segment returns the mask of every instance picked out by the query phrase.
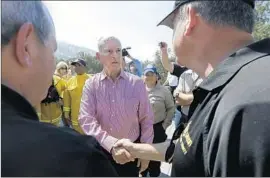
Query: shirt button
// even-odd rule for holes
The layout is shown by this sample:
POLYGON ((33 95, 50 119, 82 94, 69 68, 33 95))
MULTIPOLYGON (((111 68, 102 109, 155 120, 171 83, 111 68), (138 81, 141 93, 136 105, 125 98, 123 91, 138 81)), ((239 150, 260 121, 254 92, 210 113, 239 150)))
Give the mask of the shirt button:
POLYGON ((112 128, 110 128, 110 131, 112 131, 112 128))
POLYGON ((113 87, 114 88, 115 88, 114 84, 113 87))
POLYGON ((115 102, 115 100, 112 100, 112 102, 115 102))

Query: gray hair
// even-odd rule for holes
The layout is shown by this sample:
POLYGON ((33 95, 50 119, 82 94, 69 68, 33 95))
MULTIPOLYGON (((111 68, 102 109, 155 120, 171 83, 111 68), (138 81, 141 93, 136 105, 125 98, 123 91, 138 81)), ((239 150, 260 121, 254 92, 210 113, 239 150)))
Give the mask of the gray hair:
POLYGON ((53 21, 48 10, 45 6, 41 1, 2 1, 2 14, 1 19, 2 23, 1 30, 1 36, 2 40, 1 45, 6 45, 9 43, 13 36, 15 36, 20 28, 24 23, 32 23, 36 32, 37 36, 44 45, 51 35, 55 35, 55 30, 53 21))
POLYGON ((187 18, 185 14, 188 5, 191 5, 201 17, 211 24, 223 27, 228 26, 235 27, 238 29, 245 31, 249 33, 252 33, 254 27, 255 15, 254 11, 251 6, 244 2, 240 0, 219 0, 215 1, 195 1, 184 5, 180 7, 176 18, 177 19, 177 24, 179 24, 178 22, 181 21, 185 20, 187 18))
POLYGON ((98 49, 100 53, 104 48, 105 45, 108 41, 113 40, 119 43, 121 47, 121 43, 119 39, 113 36, 108 36, 110 37, 101 37, 98 41, 98 49))

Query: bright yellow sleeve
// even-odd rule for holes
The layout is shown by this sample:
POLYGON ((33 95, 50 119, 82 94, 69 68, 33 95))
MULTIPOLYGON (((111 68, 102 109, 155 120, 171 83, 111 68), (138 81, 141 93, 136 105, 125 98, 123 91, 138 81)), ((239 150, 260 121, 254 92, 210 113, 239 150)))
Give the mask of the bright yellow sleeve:
POLYGON ((64 79, 61 79, 60 81, 60 85, 61 89, 60 96, 63 98, 64 97, 64 93, 66 89, 67 83, 64 79))
POLYGON ((70 117, 71 107, 71 99, 69 91, 67 89, 64 91, 63 98, 63 109, 65 118, 69 118, 70 117))
POLYGON ((66 89, 67 83, 65 80, 61 79, 61 89, 63 93, 66 89))

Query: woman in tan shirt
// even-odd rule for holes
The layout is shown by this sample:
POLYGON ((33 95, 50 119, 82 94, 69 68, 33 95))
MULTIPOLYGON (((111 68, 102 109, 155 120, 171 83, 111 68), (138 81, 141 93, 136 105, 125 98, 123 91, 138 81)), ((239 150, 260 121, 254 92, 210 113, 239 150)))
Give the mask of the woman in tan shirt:
MULTIPOLYGON (((174 116, 175 108, 173 98, 169 90, 165 87, 160 84, 158 80, 159 76, 156 67, 150 64, 144 69, 144 73, 143 77, 146 87, 148 93, 148 97, 150 101, 154 114, 154 126, 153 124, 154 130, 154 138, 153 143, 157 143, 164 142, 167 138, 166 132, 166 128, 170 125, 174 116)), ((144 177, 149 172, 150 176, 153 177, 158 177, 160 173, 160 168, 161 162, 151 161, 150 161, 148 169, 144 172, 142 174, 144 177)))

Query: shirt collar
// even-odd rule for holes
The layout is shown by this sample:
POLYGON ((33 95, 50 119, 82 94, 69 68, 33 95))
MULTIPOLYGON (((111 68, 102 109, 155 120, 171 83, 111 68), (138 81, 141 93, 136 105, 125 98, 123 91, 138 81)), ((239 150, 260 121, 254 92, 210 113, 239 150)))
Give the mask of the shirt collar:
POLYGON ((243 67, 249 63, 258 59, 261 57, 265 56, 270 54, 270 38, 266 38, 268 39, 261 40, 239 50, 233 54, 228 58, 218 65, 216 69, 210 73, 210 74, 201 84, 198 88, 201 88, 205 90, 211 91, 225 84, 243 67))
MULTIPOLYGON (((121 78, 126 79, 128 78, 125 71, 121 70, 120 74, 117 78, 117 79, 121 78)), ((101 73, 101 80, 103 80, 107 78, 109 78, 105 72, 104 69, 101 73)))
POLYGON ((3 103, 4 104, 10 107, 18 113, 20 114, 30 116, 25 118, 33 120, 38 120, 38 117, 35 111, 35 110, 29 102, 22 96, 18 93, 6 86, 2 84, 1 83, 2 96, 2 100, 1 98, 2 104, 3 107, 3 103))

